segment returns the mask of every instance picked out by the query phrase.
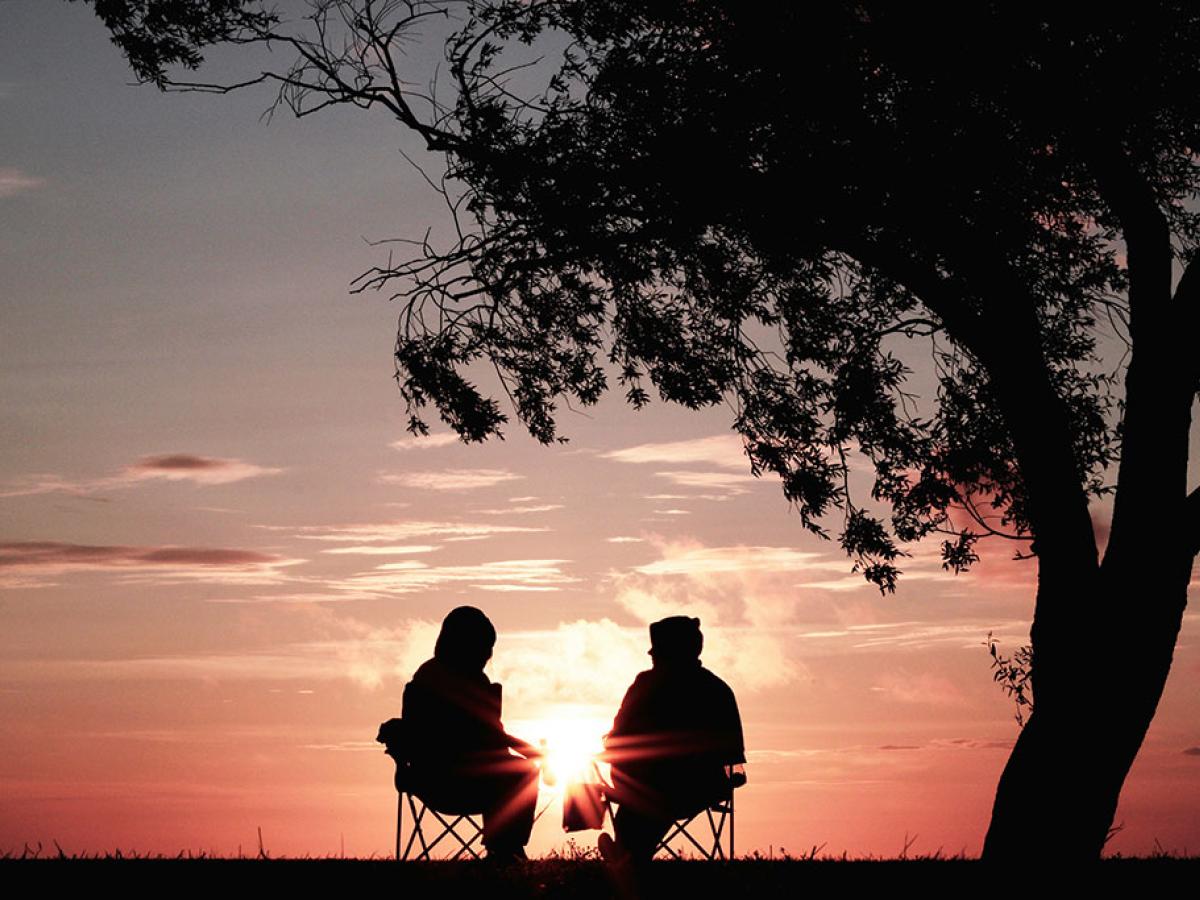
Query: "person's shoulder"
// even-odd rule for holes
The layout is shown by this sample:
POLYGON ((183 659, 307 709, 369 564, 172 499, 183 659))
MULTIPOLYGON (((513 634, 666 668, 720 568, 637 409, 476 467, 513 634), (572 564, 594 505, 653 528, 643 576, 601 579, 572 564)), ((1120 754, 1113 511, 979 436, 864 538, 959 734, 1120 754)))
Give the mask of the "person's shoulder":
POLYGON ((722 679, 710 670, 704 667, 700 667, 701 676, 712 690, 733 695, 732 688, 722 679))
POLYGON ((642 689, 652 687, 662 681, 662 673, 652 668, 640 672, 636 675, 631 685, 631 688, 642 689))
POLYGON ((412 677, 412 681, 418 683, 435 678, 441 673, 442 665, 436 658, 430 658, 419 666, 412 677))
POLYGON ((627 690, 627 696, 634 696, 643 694, 655 684, 656 674, 652 669, 640 672, 636 675, 627 690))
POLYGON ((455 669, 436 657, 432 657, 418 667, 412 678, 412 683, 431 685, 445 685, 449 683, 462 686, 468 684, 484 688, 491 688, 493 684, 482 670, 478 672, 466 672, 455 669))

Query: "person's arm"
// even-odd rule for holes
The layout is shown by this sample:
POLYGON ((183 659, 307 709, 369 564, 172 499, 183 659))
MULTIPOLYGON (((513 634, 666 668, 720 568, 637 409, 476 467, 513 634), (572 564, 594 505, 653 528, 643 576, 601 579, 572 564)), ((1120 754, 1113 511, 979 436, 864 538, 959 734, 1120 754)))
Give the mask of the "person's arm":
POLYGON ((725 722, 724 751, 726 755, 724 762, 728 765, 744 764, 746 762, 743 730, 736 698, 731 689, 726 684, 725 691, 727 696, 725 714, 725 722))
POLYGON ((618 762, 629 755, 635 729, 631 727, 638 716, 644 693, 644 677, 639 674, 626 692, 614 720, 613 725, 609 732, 603 736, 604 751, 600 758, 609 762, 618 762))
POLYGON ((532 744, 506 732, 504 736, 508 747, 527 759, 531 759, 538 758, 544 755, 544 751, 540 748, 532 744))

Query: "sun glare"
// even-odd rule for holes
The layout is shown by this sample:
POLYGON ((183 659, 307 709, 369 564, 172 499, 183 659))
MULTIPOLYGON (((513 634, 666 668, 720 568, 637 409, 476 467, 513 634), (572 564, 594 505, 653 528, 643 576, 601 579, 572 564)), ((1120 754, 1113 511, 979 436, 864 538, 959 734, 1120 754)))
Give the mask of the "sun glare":
POLYGON ((544 742, 546 754, 543 763, 543 779, 547 785, 559 784, 564 786, 573 781, 590 781, 593 777, 593 761, 603 749, 602 735, 611 727, 611 720, 573 714, 569 710, 557 715, 530 720, 524 725, 529 738, 536 743, 544 742))

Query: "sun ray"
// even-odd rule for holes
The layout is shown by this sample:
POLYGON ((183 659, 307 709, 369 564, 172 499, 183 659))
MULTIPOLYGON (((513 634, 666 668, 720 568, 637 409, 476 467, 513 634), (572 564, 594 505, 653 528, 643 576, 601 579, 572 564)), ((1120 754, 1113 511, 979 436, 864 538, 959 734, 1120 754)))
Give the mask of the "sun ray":
POLYGON ((543 781, 547 786, 566 785, 572 782, 594 780, 596 759, 603 749, 603 736, 611 726, 611 719, 593 715, 585 710, 570 706, 562 706, 548 710, 545 716, 520 721, 521 734, 544 746, 546 754, 542 762, 543 781))

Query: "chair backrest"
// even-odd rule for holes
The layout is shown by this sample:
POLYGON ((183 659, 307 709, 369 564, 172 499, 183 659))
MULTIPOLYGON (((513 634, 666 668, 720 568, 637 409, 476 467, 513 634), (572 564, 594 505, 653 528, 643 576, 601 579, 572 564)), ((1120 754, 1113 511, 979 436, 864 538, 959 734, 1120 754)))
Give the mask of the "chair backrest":
POLYGON ((377 742, 384 744, 386 755, 390 756, 395 763, 394 785, 398 792, 405 793, 411 789, 411 777, 408 736, 408 729, 403 719, 393 718, 381 724, 376 738, 377 742))

